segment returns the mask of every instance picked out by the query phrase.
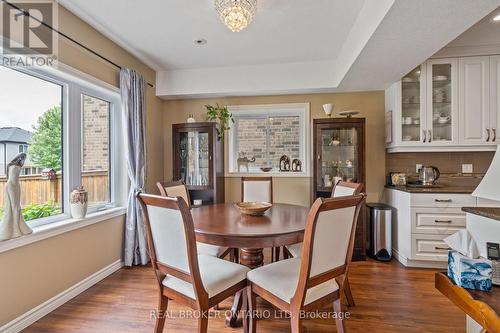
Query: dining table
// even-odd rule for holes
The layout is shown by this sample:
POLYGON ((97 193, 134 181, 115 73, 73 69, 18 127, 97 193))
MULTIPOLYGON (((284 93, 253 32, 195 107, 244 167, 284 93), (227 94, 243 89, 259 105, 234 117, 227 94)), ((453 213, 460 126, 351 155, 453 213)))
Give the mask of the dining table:
MULTIPOLYGON (((192 209, 192 215, 197 241, 219 246, 239 249, 239 263, 252 269, 262 266, 264 262, 263 248, 280 247, 302 242, 309 209, 310 208, 293 204, 275 203, 261 216, 246 215, 240 212, 239 208, 233 203, 218 204, 201 206, 192 209)), ((243 300, 242 291, 235 295, 232 308, 226 316, 226 326, 237 327, 238 313, 241 309, 243 300)))

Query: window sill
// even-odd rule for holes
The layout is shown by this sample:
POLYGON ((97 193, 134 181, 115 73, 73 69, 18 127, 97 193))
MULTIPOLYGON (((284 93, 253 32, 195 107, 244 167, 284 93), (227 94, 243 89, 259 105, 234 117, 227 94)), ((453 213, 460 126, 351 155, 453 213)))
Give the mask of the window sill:
POLYGON ((309 178, 310 176, 308 173, 304 172, 257 172, 251 173, 253 172, 245 173, 232 172, 224 174, 226 175, 224 176, 228 178, 235 177, 233 178, 247 177, 270 177, 281 178, 279 177, 286 178, 309 178))
POLYGON ((33 243, 59 235, 68 232, 120 216, 125 215, 126 211, 125 207, 118 207, 90 214, 85 219, 68 219, 32 228, 34 233, 5 241, 0 242, 0 253, 2 253, 17 248, 33 243))

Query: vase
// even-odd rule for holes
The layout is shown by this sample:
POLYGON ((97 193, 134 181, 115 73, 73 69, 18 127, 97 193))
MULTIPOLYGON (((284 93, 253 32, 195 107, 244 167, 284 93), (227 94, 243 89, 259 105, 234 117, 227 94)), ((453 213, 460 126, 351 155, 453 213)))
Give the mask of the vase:
POLYGON ((70 197, 70 204, 71 214, 74 219, 81 219, 85 218, 87 212, 88 202, 88 194, 86 190, 81 186, 72 191, 70 197))

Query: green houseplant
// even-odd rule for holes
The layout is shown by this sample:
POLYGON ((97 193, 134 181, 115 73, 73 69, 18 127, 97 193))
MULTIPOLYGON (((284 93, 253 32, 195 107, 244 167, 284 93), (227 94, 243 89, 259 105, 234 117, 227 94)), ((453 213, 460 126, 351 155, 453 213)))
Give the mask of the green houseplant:
POLYGON ((209 105, 205 105, 207 112, 207 119, 211 121, 217 121, 221 127, 217 130, 219 139, 224 139, 225 132, 230 129, 230 122, 234 123, 234 118, 233 120, 232 113, 228 110, 227 106, 220 106, 217 102, 216 106, 209 105))

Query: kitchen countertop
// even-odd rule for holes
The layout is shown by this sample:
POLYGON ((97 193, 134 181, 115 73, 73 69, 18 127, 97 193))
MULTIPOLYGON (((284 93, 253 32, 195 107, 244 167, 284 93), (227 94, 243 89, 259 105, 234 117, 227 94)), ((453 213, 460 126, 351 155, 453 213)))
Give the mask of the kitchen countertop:
POLYGON ((495 220, 500 221, 500 207, 464 207, 463 206, 462 211, 473 214, 481 216, 495 220))
POLYGON ((386 185, 385 188, 392 189, 402 191, 410 193, 441 193, 464 194, 471 194, 475 190, 475 186, 455 186, 439 185, 431 187, 425 187, 403 186, 396 186, 386 185))

